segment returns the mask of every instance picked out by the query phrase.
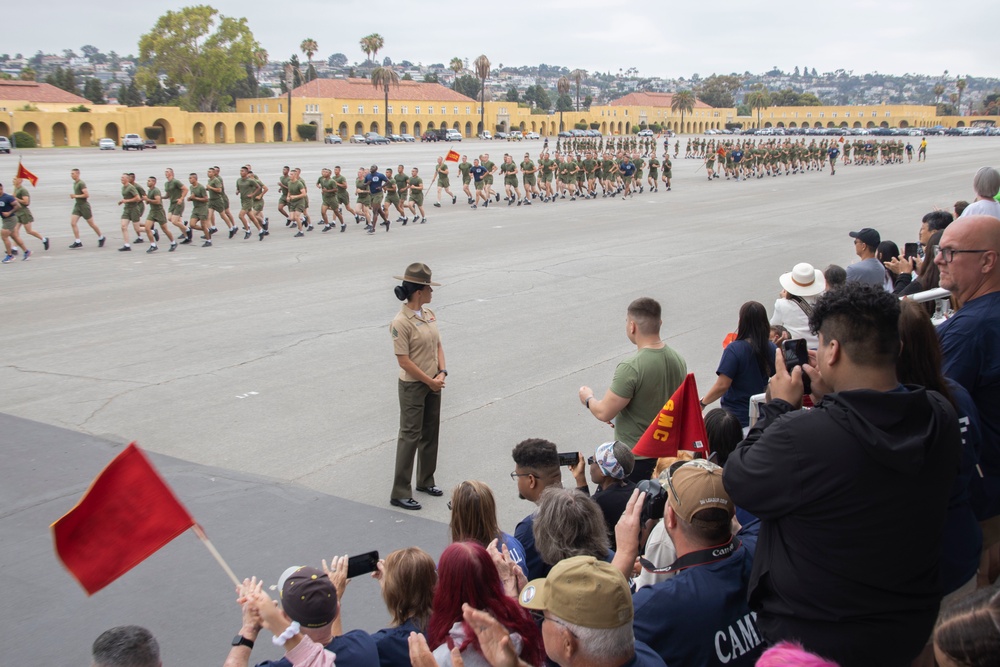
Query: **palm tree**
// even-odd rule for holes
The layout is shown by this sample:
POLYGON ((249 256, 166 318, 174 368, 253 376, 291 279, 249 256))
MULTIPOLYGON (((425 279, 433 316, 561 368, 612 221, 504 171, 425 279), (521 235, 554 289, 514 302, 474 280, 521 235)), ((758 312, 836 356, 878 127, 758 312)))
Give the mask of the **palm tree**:
POLYGON ((261 47, 259 47, 253 51, 251 55, 252 63, 256 71, 257 77, 259 81, 261 69, 269 63, 269 55, 267 51, 261 47))
POLYGON ((305 38, 300 45, 300 49, 307 57, 307 61, 308 63, 306 80, 309 81, 309 71, 312 67, 311 62, 312 55, 318 51, 318 44, 313 38, 305 38))
POLYGON ((449 68, 458 76, 464 68, 464 65, 462 59, 458 57, 453 57, 449 64, 449 68))
POLYGON ((366 53, 370 62, 377 56, 378 51, 384 47, 384 38, 377 33, 373 33, 360 39, 361 50, 366 53))
POLYGON ((757 128, 761 128, 761 111, 769 107, 771 103, 771 99, 768 91, 765 87, 750 92, 747 96, 746 103, 752 109, 757 111, 757 128))
POLYGON ((398 73, 389 67, 378 67, 372 72, 371 79, 372 85, 377 89, 382 89, 384 93, 385 107, 383 132, 388 136, 388 99, 390 86, 394 86, 398 88, 400 80, 398 73))
MULTIPOLYGON (((567 95, 570 89, 570 82, 568 78, 562 75, 557 82, 557 90, 560 97, 567 95)), ((560 113, 560 131, 564 131, 565 129, 563 121, 563 110, 561 106, 560 107, 557 100, 557 106, 559 106, 560 113)))
POLYGON ((483 54, 476 58, 473 64, 478 78, 480 78, 481 82, 480 109, 481 113, 480 132, 485 131, 485 123, 484 119, 485 105, 485 80, 489 77, 491 64, 490 60, 483 54))
POLYGON ((945 87, 942 83, 938 83, 933 87, 933 91, 935 98, 935 103, 938 104, 941 102, 941 98, 945 91, 945 87))
POLYGON ((686 113, 692 112, 696 102, 696 98, 694 94, 691 90, 682 90, 672 94, 671 105, 671 109, 673 113, 680 112, 681 116, 680 133, 684 133, 684 118, 686 113))
POLYGON ((575 69, 569 74, 569 79, 575 83, 576 93, 576 110, 578 111, 581 109, 580 104, 580 89, 582 82, 587 76, 587 70, 575 69))
POLYGON ((963 92, 967 86, 967 79, 958 78, 956 82, 956 86, 958 93, 956 110, 958 115, 962 115, 961 112, 961 100, 963 92))
POLYGON ((361 49, 366 55, 366 59, 371 62, 371 56, 373 49, 371 41, 371 36, 367 36, 360 39, 359 42, 361 49))

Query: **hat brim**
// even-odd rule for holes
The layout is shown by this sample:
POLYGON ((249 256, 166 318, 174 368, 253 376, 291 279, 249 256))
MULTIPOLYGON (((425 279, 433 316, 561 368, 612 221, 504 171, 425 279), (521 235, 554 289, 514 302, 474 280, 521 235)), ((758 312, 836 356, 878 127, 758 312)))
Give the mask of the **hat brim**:
POLYGON ((436 282, 430 281, 425 281, 417 279, 413 276, 393 276, 394 279, 399 280, 404 282, 408 282, 421 285, 430 286, 441 286, 441 284, 436 282))
POLYGON ((800 285, 794 282, 792 278, 792 272, 782 274, 779 278, 779 282, 786 292, 798 296, 805 297, 818 295, 825 291, 826 287, 825 278, 824 274, 818 269, 814 269, 814 280, 812 285, 806 286, 800 285))
POLYGON ((529 581, 518 596, 518 602, 524 608, 540 611, 546 610, 547 592, 545 577, 529 581))

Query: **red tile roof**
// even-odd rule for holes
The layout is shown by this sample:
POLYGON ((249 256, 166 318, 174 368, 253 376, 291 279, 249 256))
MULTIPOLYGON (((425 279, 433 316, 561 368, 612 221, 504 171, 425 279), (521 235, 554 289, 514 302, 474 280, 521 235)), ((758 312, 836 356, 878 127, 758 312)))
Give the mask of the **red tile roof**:
MULTIPOLYGON (((669 93, 643 92, 635 92, 609 102, 610 106, 640 106, 670 108, 672 100, 673 94, 669 93)), ((694 108, 702 108, 707 109, 712 107, 701 101, 697 100, 694 108)))
MULTIPOLYGON (((365 99, 380 100, 384 99, 384 92, 374 87, 369 79, 361 78, 339 79, 327 79, 319 78, 302 85, 292 90, 292 97, 339 99, 365 99)), ((446 102, 458 102, 467 103, 476 101, 440 84, 400 80, 398 88, 392 86, 389 93, 390 99, 413 101, 446 102)))
POLYGON ((0 80, 0 100, 7 101, 18 101, 25 100, 32 103, 54 103, 91 104, 86 98, 66 92, 50 84, 32 81, 8 80, 0 80))

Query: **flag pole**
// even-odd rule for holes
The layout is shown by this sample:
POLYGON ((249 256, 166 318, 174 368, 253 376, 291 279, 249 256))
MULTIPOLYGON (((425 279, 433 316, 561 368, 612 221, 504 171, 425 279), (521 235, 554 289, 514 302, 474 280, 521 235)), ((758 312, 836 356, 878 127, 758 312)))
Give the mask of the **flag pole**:
POLYGON ((192 528, 198 538, 204 545, 236 586, 239 587, 241 584, 233 571, 228 565, 217 550, 199 525, 195 523, 192 528))

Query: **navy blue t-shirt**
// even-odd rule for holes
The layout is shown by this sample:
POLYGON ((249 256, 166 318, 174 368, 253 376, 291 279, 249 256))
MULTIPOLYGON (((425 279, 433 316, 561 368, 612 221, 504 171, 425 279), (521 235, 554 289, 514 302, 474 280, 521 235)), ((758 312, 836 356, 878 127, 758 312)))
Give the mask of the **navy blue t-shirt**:
POLYGON ((621 667, 667 667, 662 658, 654 651, 650 647, 639 641, 635 641, 635 654, 631 660, 623 664, 621 667))
POLYGON ((758 523, 738 533, 742 544, 733 554, 724 560, 683 570, 668 580, 638 590, 633 597, 635 639, 647 644, 669 665, 696 665, 708 667, 752 667, 763 651, 763 638, 756 624, 756 614, 750 611, 747 600, 747 592, 757 538, 758 523))
POLYGON ((830 159, 834 159, 839 156, 840 152, 838 148, 834 146, 829 149, 828 154, 830 158, 830 159))
POLYGON ((735 150, 732 154, 732 159, 734 163, 739 163, 744 155, 743 150, 735 150))
MULTIPOLYGON (((408 639, 410 632, 422 632, 411 618, 399 626, 380 630, 371 635, 376 644, 381 667, 394 667, 411 665, 409 654, 408 639)), ((340 657, 338 653, 336 664, 340 665, 340 657)))
POLYGON ((732 379, 732 384, 721 399, 722 407, 737 417, 744 428, 750 426, 749 413, 749 402, 751 396, 765 391, 770 374, 774 374, 775 345, 769 341, 768 346, 764 353, 768 363, 768 371, 769 375, 765 377, 761 371, 751 346, 746 340, 735 340, 726 347, 716 372, 732 379))
POLYGON ((633 175, 636 171, 636 167, 634 163, 630 162, 625 163, 623 162, 620 166, 620 172, 624 175, 628 177, 633 175))
POLYGON ((534 512, 520 522, 515 529, 514 536, 522 545, 524 552, 524 562, 521 569, 529 580, 546 577, 551 567, 543 562, 541 556, 536 550, 533 532, 534 512))
POLYGON ((381 192, 383 187, 387 180, 387 177, 380 173, 377 172, 373 173, 368 173, 365 177, 365 181, 368 185, 371 193, 373 194, 381 192))
POLYGON ((0 195, 0 216, 6 219, 12 215, 14 210, 15 197, 7 193, 0 195))
POLYGON ((479 183, 487 173, 486 169, 480 165, 481 166, 473 166, 470 170, 470 172, 473 176, 475 181, 479 183))
MULTIPOLYGON (((335 653, 337 667, 380 667, 379 654, 374 638, 363 630, 353 630, 333 639, 325 648, 335 653)), ((283 657, 277 660, 260 662, 256 667, 292 667, 292 663, 283 657)))
POLYGON ((1000 514, 1000 412, 997 408, 1000 403, 1000 291, 976 298, 968 302, 951 317, 937 327, 942 349, 944 375, 954 380, 968 391, 978 411, 981 435, 979 462, 985 478, 974 477, 973 504, 981 520, 1000 514))

